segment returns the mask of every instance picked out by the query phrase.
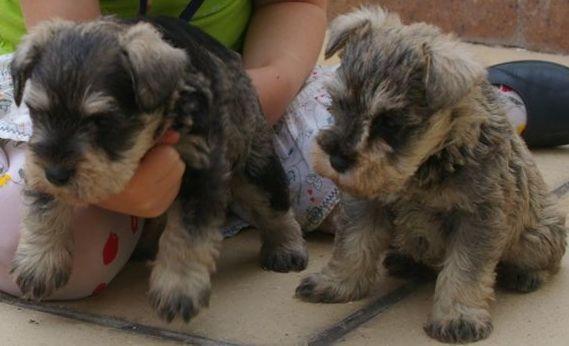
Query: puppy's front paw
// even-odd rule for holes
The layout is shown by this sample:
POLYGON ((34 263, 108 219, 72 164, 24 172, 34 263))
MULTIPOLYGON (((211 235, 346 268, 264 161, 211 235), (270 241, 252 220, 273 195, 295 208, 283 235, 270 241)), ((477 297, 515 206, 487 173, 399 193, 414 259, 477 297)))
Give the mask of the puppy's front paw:
POLYGON ((184 322, 189 322, 202 308, 208 306, 211 290, 210 277, 206 272, 196 271, 189 271, 186 273, 179 273, 165 269, 161 270, 155 266, 152 272, 150 284, 150 290, 149 294, 151 304, 161 318, 170 323, 177 315, 183 318, 184 322))
POLYGON ((487 338, 491 333, 493 329, 492 323, 489 317, 479 318, 472 316, 461 315, 457 318, 453 319, 430 321, 424 327, 425 332, 431 337, 439 341, 447 343, 466 343, 478 341, 487 338))
POLYGON ((300 284, 296 289, 295 296, 303 300, 315 303, 319 302, 328 303, 340 303, 358 299, 364 296, 365 294, 364 290, 359 288, 358 284, 347 281, 341 281, 333 279, 322 273, 314 273, 302 279, 300 284))
POLYGON ((281 246, 272 248, 267 247, 263 247, 261 251, 261 265, 263 269, 278 272, 302 271, 306 268, 308 261, 308 252, 304 244, 301 244, 289 247, 285 246, 281 246))
POLYGON ((12 263, 11 274, 14 278, 22 293, 24 298, 36 300, 40 300, 49 296, 56 290, 63 286, 68 282, 72 269, 72 256, 69 250, 64 247, 53 247, 47 250, 28 246, 26 247, 19 247, 12 263))

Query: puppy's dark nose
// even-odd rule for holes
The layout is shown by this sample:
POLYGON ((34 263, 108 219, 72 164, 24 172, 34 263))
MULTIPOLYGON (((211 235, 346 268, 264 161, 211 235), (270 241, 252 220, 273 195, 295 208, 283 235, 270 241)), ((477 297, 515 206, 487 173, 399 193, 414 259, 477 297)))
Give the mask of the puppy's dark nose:
POLYGON ((330 163, 331 165, 337 172, 342 173, 349 169, 353 162, 354 161, 350 158, 340 155, 331 155, 330 158, 330 163))
POLYGON ((74 171, 75 170, 61 167, 54 166, 56 167, 50 167, 45 169, 45 175, 48 181, 53 184, 57 186, 61 186, 66 184, 74 174, 74 171))

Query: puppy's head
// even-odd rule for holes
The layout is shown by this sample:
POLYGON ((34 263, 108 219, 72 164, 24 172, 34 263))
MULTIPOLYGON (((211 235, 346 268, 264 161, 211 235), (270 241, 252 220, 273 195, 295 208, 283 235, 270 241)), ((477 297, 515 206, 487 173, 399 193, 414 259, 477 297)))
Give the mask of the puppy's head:
POLYGON ((447 135, 452 123, 452 109, 485 75, 485 70, 465 55, 454 38, 442 34, 438 28, 424 24, 402 25, 397 15, 389 14, 378 8, 364 8, 336 18, 331 25, 329 42, 325 53, 328 57, 340 50, 341 63, 336 77, 328 86, 332 101, 330 110, 335 119, 334 126, 319 133, 314 151, 314 165, 319 173, 332 179, 344 190, 354 195, 365 197, 389 198, 400 191, 421 164, 441 146, 447 135))
POLYGON ((185 52, 168 45, 151 25, 144 23, 127 26, 111 20, 102 20, 84 24, 59 21, 48 22, 37 27, 24 39, 15 54, 11 67, 15 93, 15 100, 18 105, 23 101, 29 108, 33 125, 25 171, 28 185, 72 202, 94 202, 120 191, 132 176, 142 156, 154 143, 156 132, 164 120, 165 109, 183 74, 187 58, 185 52))

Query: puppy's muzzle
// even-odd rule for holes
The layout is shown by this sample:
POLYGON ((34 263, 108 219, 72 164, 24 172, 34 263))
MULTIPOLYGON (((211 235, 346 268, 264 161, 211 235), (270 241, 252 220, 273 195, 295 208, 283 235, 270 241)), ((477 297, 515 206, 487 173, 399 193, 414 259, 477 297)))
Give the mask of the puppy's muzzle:
POLYGON ((51 183, 56 186, 62 186, 68 183, 75 173, 75 169, 58 166, 53 166, 45 169, 45 176, 47 180, 51 183))

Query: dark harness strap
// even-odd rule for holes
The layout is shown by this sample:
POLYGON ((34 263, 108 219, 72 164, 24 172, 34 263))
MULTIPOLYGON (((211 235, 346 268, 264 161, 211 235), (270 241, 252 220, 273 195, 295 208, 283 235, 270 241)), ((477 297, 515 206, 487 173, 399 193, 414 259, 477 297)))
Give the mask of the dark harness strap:
POLYGON ((139 4, 138 13, 139 16, 145 16, 147 12, 148 2, 147 0, 139 0, 139 4))
POLYGON ((191 0, 179 16, 179 18, 187 22, 191 22, 190 21, 198 10, 205 0, 191 0))
MULTIPOLYGON (((180 12, 179 18, 187 22, 189 22, 193 17, 205 0, 191 0, 181 13, 180 12)), ((148 0, 139 0, 139 4, 138 15, 140 16, 144 16, 147 14, 148 0)))

